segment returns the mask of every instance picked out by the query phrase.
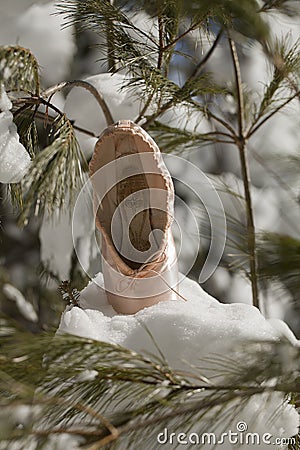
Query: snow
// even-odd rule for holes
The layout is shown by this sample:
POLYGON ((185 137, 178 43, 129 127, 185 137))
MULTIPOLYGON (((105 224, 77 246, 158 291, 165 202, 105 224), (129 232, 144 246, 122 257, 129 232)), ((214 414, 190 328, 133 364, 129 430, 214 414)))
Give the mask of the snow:
POLYGON ((33 307, 31 303, 30 303, 25 299, 23 295, 17 288, 12 285, 6 282, 3 286, 3 292, 6 296, 9 299, 15 302, 20 313, 28 320, 34 322, 38 322, 38 316, 33 307))
POLYGON ((69 279, 69 274, 71 266, 71 262, 73 251, 73 245, 70 220, 69 212, 60 211, 56 211, 50 219, 47 215, 44 216, 42 224, 40 228, 39 237, 41 246, 40 249, 40 256, 44 266, 61 280, 65 280, 69 279))
MULTIPOLYGON (((166 301, 144 309, 133 315, 126 316, 117 314, 107 302, 103 288, 103 278, 101 273, 81 292, 80 307, 67 307, 62 316, 58 333, 66 333, 120 345, 136 351, 144 351, 158 354, 153 342, 145 330, 145 326, 149 329, 161 351, 172 368, 187 370, 201 364, 201 376, 209 376, 209 357, 216 354, 235 358, 239 349, 254 340, 258 342, 271 341, 275 342, 282 336, 294 345, 299 343, 285 324, 279 320, 267 321, 258 310, 252 306, 240 303, 230 304, 222 304, 208 294, 195 282, 186 277, 180 287, 180 292, 187 300, 166 301)), ((298 423, 298 416, 294 407, 284 402, 284 396, 278 392, 268 396, 266 394, 253 396, 240 413, 238 419, 247 422, 249 432, 270 433, 274 436, 286 437, 296 435, 298 423)), ((224 369, 215 367, 214 376, 222 380, 224 369)), ((237 420, 228 423, 228 428, 235 430, 237 420)), ((232 448, 221 444, 218 448, 228 450, 232 448)), ((269 446, 259 445, 255 448, 263 449, 269 446)), ((147 439, 156 439, 152 433, 147 439)), ((216 433, 221 431, 217 426, 216 433)), ((248 446, 241 446, 242 450, 248 446)), ((172 448, 171 445, 164 448, 172 448)))
MULTIPOLYGON (((1 438, 0 443, 0 449, 8 449, 17 450, 17 443, 15 446, 11 446, 9 443, 4 441, 4 436, 8 436, 12 434, 17 428, 22 427, 28 427, 32 422, 33 414, 33 410, 32 406, 26 405, 12 405, 10 406, 2 407, 0 410, 0 434, 1 438)), ((30 450, 30 447, 27 448, 30 450)))
POLYGON ((12 18, 14 16, 17 14, 20 15, 24 13, 30 7, 34 4, 38 2, 40 4, 46 3, 50 1, 48 0, 22 0, 22 3, 18 0, 1 0, 1 3, 2 9, 1 13, 6 15, 12 18))
MULTIPOLYGON (((285 320, 288 313, 292 311, 293 298, 288 290, 278 281, 273 281, 265 284, 265 288, 260 290, 260 303, 265 317, 276 320, 277 319, 285 320)), ((223 301, 230 303, 241 302, 250 305, 252 304, 252 293, 250 281, 245 276, 242 272, 235 272, 230 278, 230 282, 227 284, 226 289, 222 296, 223 301)), ((216 271, 214 280, 220 285, 224 279, 218 280, 220 276, 219 271, 216 271)))
MULTIPOLYGON (((220 175, 211 175, 210 177, 219 195, 225 211, 228 226, 227 233, 227 243, 224 255, 237 252, 237 244, 243 241, 246 220, 243 181, 231 172, 225 172, 220 175)), ((279 208, 280 195, 281 190, 277 187, 256 188, 255 186, 251 186, 252 202, 255 220, 255 224, 257 232, 280 232, 280 228, 281 218, 279 208)), ((212 206, 213 200, 208 198, 205 207, 212 206)), ((195 179, 190 181, 196 186, 200 183, 195 179)))
MULTIPOLYGON (((293 334, 291 330, 285 322, 279 319, 275 318, 271 318, 267 321, 274 327, 272 328, 276 329, 280 336, 283 338, 285 337, 287 340, 293 343, 293 345, 298 346, 300 341, 296 339, 295 335, 293 334)), ((286 363, 288 364, 290 354, 286 354, 286 363)))
MULTIPOLYGON (((78 196, 75 209, 73 210, 77 213, 72 216, 69 211, 60 210, 56 210, 52 216, 45 215, 39 232, 41 261, 47 269, 61 280, 66 280, 70 278, 70 273, 73 253, 75 248, 77 257, 81 265, 80 268, 87 273, 89 273, 93 264, 96 259, 100 260, 98 249, 93 240, 95 227, 92 205, 92 201, 88 202, 88 198, 84 196, 78 196)), ((97 270, 101 267, 96 266, 97 270)))
POLYGON ((12 104, 5 90, 3 85, 1 85, 0 105, 0 109, 3 111, 8 111, 12 108, 12 104))
MULTIPOLYGON (((206 332, 210 334, 204 337, 207 354, 214 348, 216 343, 215 339, 221 339, 226 335, 233 341, 248 339, 268 340, 278 337, 278 333, 261 314, 258 309, 241 303, 227 304, 220 303, 214 298, 208 294, 193 280, 185 278, 180 287, 180 293, 188 301, 180 300, 175 300, 164 302, 142 310, 134 315, 118 315, 107 302, 103 288, 103 277, 100 272, 81 292, 80 301, 81 308, 75 307, 67 308, 62 317, 59 332, 66 332, 86 337, 122 345, 125 345, 124 341, 132 343, 127 347, 140 350, 147 346, 147 335, 135 340, 133 335, 142 332, 137 323, 141 320, 150 325, 151 330, 156 330, 154 334, 163 335, 175 332, 179 344, 186 340, 186 333, 192 336, 206 332), (183 330, 183 334, 171 328, 176 325, 183 330), (82 321, 89 323, 93 322, 95 326, 86 327, 82 321), (167 329, 161 324, 168 323, 167 329), (202 331, 198 329, 201 323, 202 331), (214 335, 214 340, 210 338, 214 335), (214 323, 214 327, 210 326, 214 323)), ((179 347, 174 345, 173 349, 166 348, 169 362, 180 362, 179 347)), ((188 347, 180 350, 187 355, 195 350, 191 348, 197 346, 197 342, 191 342, 188 347)), ((159 340, 160 344, 165 345, 165 337, 159 340)))
POLYGON ((10 110, 12 105, 2 85, 0 88, 0 110, 3 110, 0 113, 0 182, 5 183, 13 183, 20 182, 28 170, 31 162, 30 157, 24 146, 19 141, 19 136, 17 132, 17 128, 13 121, 13 116, 10 110))

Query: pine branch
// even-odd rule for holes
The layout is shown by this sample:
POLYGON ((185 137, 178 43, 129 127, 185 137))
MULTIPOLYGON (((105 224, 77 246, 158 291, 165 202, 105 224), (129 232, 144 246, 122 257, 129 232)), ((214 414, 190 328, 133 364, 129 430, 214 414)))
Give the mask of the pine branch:
MULTIPOLYGON (((108 71, 113 72, 115 72, 117 68, 116 66, 114 54, 116 52, 114 51, 115 45, 113 33, 111 31, 109 22, 108 20, 106 29, 107 37, 107 53, 108 71)), ((112 0, 105 0, 103 1, 108 1, 113 7, 114 1, 112 0)))
MULTIPOLYGON (((152 136, 154 136, 159 145, 160 149, 164 152, 171 152, 190 149, 188 148, 197 148, 202 145, 206 145, 216 143, 229 143, 234 144, 235 142, 230 134, 220 131, 213 131, 205 133, 190 132, 185 129, 181 129, 168 126, 157 121, 156 121, 148 128, 152 136)), ((188 123, 188 116, 186 119, 188 123)))
POLYGON ((255 133, 258 128, 297 96, 299 96, 299 90, 297 86, 298 83, 293 80, 292 77, 298 78, 300 71, 300 54, 299 50, 300 40, 291 46, 288 39, 286 37, 282 39, 275 41, 274 48, 270 49, 266 49, 269 58, 273 65, 273 77, 270 83, 266 86, 264 95, 260 104, 255 118, 247 134, 249 136, 255 133), (287 97, 286 90, 290 91, 290 90, 297 92, 293 95, 291 92, 290 96, 282 101, 282 93, 287 97))
POLYGON ((39 147, 38 138, 38 134, 36 126, 34 119, 37 112, 37 108, 32 109, 32 105, 27 105, 27 104, 13 113, 14 119, 14 123, 17 125, 18 133, 20 137, 20 141, 24 146, 33 159, 39 147))
POLYGON ((197 107, 201 112, 202 110, 205 116, 206 116, 213 121, 217 122, 218 125, 219 123, 223 127, 228 130, 231 135, 233 139, 237 139, 236 133, 234 129, 231 125, 231 124, 227 122, 223 119, 212 112, 208 107, 200 105, 195 102, 192 102, 193 105, 197 107))
POLYGON ((94 97, 98 103, 105 117, 108 126, 114 123, 114 120, 107 104, 102 94, 90 83, 86 81, 80 80, 71 80, 73 81, 68 81, 60 83, 59 84, 49 88, 42 93, 42 96, 46 98, 51 97, 57 92, 65 88, 74 87, 81 87, 85 89, 91 93, 94 97))
POLYGON ((37 61, 33 54, 29 50, 19 46, 0 46, 0 78, 3 82, 7 91, 21 91, 28 92, 32 94, 39 95, 40 86, 39 69, 37 61))
MULTIPOLYGON (((48 113, 40 112, 42 111, 37 111, 35 114, 35 118, 43 121, 43 123, 52 123, 55 121, 56 117, 53 116, 48 113)), ((92 131, 88 130, 73 123, 73 121, 71 121, 71 122, 73 129, 78 131, 91 137, 99 138, 98 137, 100 136, 92 131)))
POLYGON ((21 209, 23 205, 22 188, 20 184, 21 183, 14 183, 12 184, 8 184, 7 187, 7 192, 9 196, 10 194, 11 201, 13 206, 21 209))
POLYGON ((72 288, 71 285, 70 281, 63 281, 59 286, 59 290, 63 299, 67 304, 75 306, 80 306, 79 303, 80 292, 75 288, 72 288))
POLYGON ((244 121, 245 116, 244 109, 244 102, 239 62, 235 44, 229 34, 228 36, 228 40, 230 47, 234 70, 237 93, 238 113, 238 140, 237 144, 240 157, 242 176, 244 186, 247 217, 247 233, 249 257, 250 275, 253 305, 259 308, 258 284, 257 265, 255 234, 254 215, 253 213, 252 200, 250 188, 251 184, 250 179, 246 150, 245 126, 244 121))
POLYGON ((223 30, 222 27, 216 36, 216 37, 213 43, 213 44, 209 50, 200 62, 197 64, 192 73, 189 77, 189 80, 191 80, 197 77, 200 72, 208 61, 215 50, 221 39, 223 34, 223 30))
POLYGON ((259 13, 257 0, 203 0, 200 2, 195 2, 192 0, 186 0, 184 3, 186 15, 191 15, 200 14, 209 18, 213 17, 214 22, 219 24, 221 27, 233 30, 243 35, 259 41, 264 42, 268 37, 269 32, 268 27, 262 16, 259 13))
MULTIPOLYGON (((57 116, 50 115, 49 112, 42 112, 37 110, 38 106, 38 103, 44 103, 43 99, 37 99, 34 109, 32 111, 32 98, 28 98, 20 101, 26 103, 18 109, 14 110, 14 121, 17 126, 21 142, 27 150, 33 159, 40 153, 40 145, 36 122, 36 120, 41 120, 45 127, 50 124, 54 125, 57 121, 57 116)), ((8 184, 8 194, 10 195, 13 205, 17 207, 20 211, 23 211, 24 205, 23 192, 26 185, 18 183, 8 184)), ((78 126, 70 122, 73 129, 92 137, 98 137, 95 133, 78 126)), ((84 171, 86 169, 86 164, 80 150, 78 154, 84 171)), ((47 108, 52 108, 54 106, 46 102, 47 108)), ((26 217, 22 215, 21 224, 24 219, 26 224, 26 217)), ((61 112, 55 108, 55 111, 59 113, 62 116, 61 112)), ((78 181, 79 185, 82 181, 78 181)))
MULTIPOLYGON (((213 53, 222 35, 222 31, 220 31, 217 36, 213 44, 201 61, 197 65, 193 72, 187 79, 181 88, 176 87, 173 82, 173 92, 168 92, 171 94, 171 98, 164 104, 154 113, 150 117, 149 116, 143 126, 146 130, 158 116, 179 102, 188 101, 190 104, 195 106, 203 112, 204 108, 194 102, 191 98, 194 95, 198 95, 210 93, 218 94, 224 91, 222 89, 207 78, 207 74, 201 75, 200 72, 204 67, 213 53), (208 83, 207 89, 201 89, 205 83, 205 79, 208 83)), ((167 86, 166 81, 163 86, 167 86)), ((230 130, 234 133, 233 129, 230 130)))
POLYGON ((158 29, 159 37, 158 48, 158 52, 157 69, 160 70, 161 70, 162 65, 163 61, 164 37, 164 24, 161 9, 159 6, 158 19, 158 29))
POLYGON ((292 101, 296 98, 299 97, 300 91, 297 91, 296 93, 283 102, 281 103, 275 108, 258 123, 256 124, 257 125, 253 124, 252 125, 247 133, 247 139, 249 138, 263 125, 272 117, 284 108, 292 101))
POLYGON ((259 11, 262 12, 266 12, 274 10, 282 13, 292 17, 295 15, 299 14, 299 9, 298 0, 264 0, 262 5, 259 11))
POLYGON ((79 149, 74 133, 73 126, 64 114, 57 117, 52 124, 49 135, 50 145, 37 154, 32 164, 30 171, 25 178, 24 185, 26 189, 24 196, 24 206, 21 215, 21 222, 26 223, 33 208, 35 215, 46 212, 50 213, 65 206, 67 197, 71 205, 74 200, 74 192, 83 182, 83 178, 82 167, 85 171, 85 160, 79 149))
POLYGON ((39 412, 33 429, 27 428, 13 431, 6 439, 16 439, 20 442, 29 435, 44 436, 46 440, 57 433, 78 434, 84 438, 86 444, 92 448, 117 439, 128 438, 132 445, 138 446, 143 435, 136 430, 155 431, 156 427, 171 423, 174 430, 183 423, 201 430, 201 424, 205 427, 210 426, 212 431, 220 419, 224 420, 224 411, 232 421, 254 395, 271 395, 275 392, 287 393, 300 393, 298 357, 300 349, 284 341, 248 343, 246 347, 238 348, 230 356, 212 355, 199 361, 200 366, 187 367, 186 371, 177 371, 168 366, 165 358, 135 352, 120 346, 67 335, 53 336, 35 336, 16 331, 12 333, 8 326, 0 363, 0 390, 2 394, 2 408, 12 404, 12 398, 17 405, 23 400, 29 401, 33 397, 39 412), (286 366, 286 358, 282 358, 283 354, 289 357, 289 367, 286 366), (213 378, 217 367, 219 378, 213 378), (47 417, 47 424, 43 423, 43 417, 47 417), (206 376, 202 374, 204 364, 206 376))
MULTIPOLYGON (((20 141, 24 146, 32 158, 33 158, 38 150, 39 146, 38 141, 38 135, 36 125, 34 121, 34 117, 36 113, 36 109, 32 110, 32 105, 25 104, 14 113, 14 122, 17 126, 20 141)), ((14 206, 21 210, 23 207, 23 192, 21 183, 13 183, 7 185, 8 189, 8 193, 14 206)))
MULTIPOLYGON (((92 0, 87 0, 83 2, 75 0, 66 0, 57 4, 58 13, 65 15, 65 26, 76 24, 80 30, 86 29, 95 31, 97 33, 104 33, 111 41, 111 43, 114 47, 114 58, 119 66, 118 70, 129 67, 132 69, 140 64, 146 67, 151 65, 150 58, 157 52, 158 44, 153 37, 137 27, 133 23, 119 8, 107 1, 96 2, 92 0), (131 37, 129 31, 135 32, 135 40, 131 37), (141 37, 138 41, 136 37, 141 37)), ((108 44, 105 43, 105 50, 108 44)))
MULTIPOLYGON (((182 8, 180 3, 175 2, 176 8, 171 8, 167 1, 162 7, 159 21, 160 37, 157 42, 150 33, 146 33, 136 27, 121 10, 105 1, 96 3, 92 1, 78 2, 74 0, 67 0, 58 5, 59 12, 65 15, 67 25, 71 23, 79 23, 82 29, 91 29, 97 32, 106 32, 108 25, 111 38, 115 44, 114 49, 114 56, 118 66, 118 70, 125 69, 131 73, 132 77, 131 86, 141 86, 146 99, 147 106, 152 102, 157 102, 157 113, 146 121, 145 128, 159 115, 170 107, 185 100, 194 95, 204 95, 208 93, 219 93, 220 89, 207 74, 199 74, 200 66, 197 75, 186 81, 182 89, 165 76, 168 70, 167 66, 170 61, 170 57, 174 52, 173 46, 176 39, 180 16, 182 8), (132 37, 128 31, 134 32, 132 37), (165 43, 161 37, 163 32, 165 43), (167 64, 162 68, 163 61, 167 64)), ((207 61, 215 46, 202 63, 202 67, 207 61)), ((138 122, 146 111, 146 107, 137 119, 138 122)), ((199 20, 196 26, 201 25, 199 20)), ((216 46, 219 38, 217 38, 216 46)))

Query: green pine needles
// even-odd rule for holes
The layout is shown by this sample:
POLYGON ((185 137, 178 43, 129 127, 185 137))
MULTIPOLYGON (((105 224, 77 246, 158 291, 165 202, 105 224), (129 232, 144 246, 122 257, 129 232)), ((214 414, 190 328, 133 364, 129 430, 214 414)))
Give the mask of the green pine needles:
POLYGON ((119 346, 68 335, 40 335, 38 339, 30 334, 15 330, 8 322, 3 321, 1 337, 7 355, 0 360, 0 378, 1 408, 7 408, 13 414, 18 405, 27 405, 27 415, 22 428, 12 429, 8 420, 1 429, 1 439, 6 449, 17 447, 24 450, 30 445, 40 449, 50 443, 53 436, 61 434, 76 436, 84 447, 91 450, 102 448, 137 448, 147 440, 147 449, 156 448, 157 440, 151 438, 166 426, 172 424, 172 431, 177 431, 184 424, 184 429, 196 429, 203 434, 209 428, 212 432, 222 424, 225 430, 229 423, 237 417, 253 396, 264 396, 266 404, 276 392, 286 395, 286 399, 298 404, 300 393, 299 350, 285 340, 275 342, 249 343, 230 356, 213 355, 204 361, 195 361, 195 367, 187 366, 185 371, 170 367, 160 350, 157 354, 142 354, 119 346), (214 377, 214 369, 218 367, 219 378, 214 377), (204 375, 210 372, 212 377, 204 375))
POLYGON ((40 90, 40 84, 39 69, 37 61, 34 55, 27 49, 17 46, 5 46, 0 48, 0 79, 4 81, 5 86, 7 90, 22 91, 38 95, 40 90))
POLYGON ((30 171, 20 185, 11 184, 10 188, 13 199, 21 209, 20 222, 26 224, 31 214, 50 214, 64 207, 66 201, 72 204, 76 191, 83 182, 83 172, 87 170, 86 162, 76 140, 74 129, 69 119, 45 97, 45 93, 40 92, 40 81, 37 61, 30 51, 21 47, 0 47, 1 74, 6 90, 13 96, 17 96, 12 98, 14 120, 18 128, 20 140, 27 150, 33 160, 30 171), (38 124, 41 120, 47 129, 46 143, 41 144, 38 131, 38 124), (41 112, 39 108, 43 106, 47 112, 41 112))
MULTIPOLYGON (((239 200, 243 218, 240 225, 235 217, 227 219, 238 235, 231 237, 237 255, 231 267, 243 270, 251 283, 253 304, 260 308, 260 290, 270 281, 280 281, 289 291, 296 305, 299 299, 300 240, 277 233, 258 234, 256 229, 249 166, 249 154, 264 164, 257 148, 252 152, 252 140, 271 119, 299 101, 300 54, 298 41, 292 44, 289 37, 273 38, 267 19, 268 14, 282 13, 292 17, 299 13, 299 0, 153 0, 149 1, 63 0, 57 3, 57 14, 63 15, 66 26, 75 25, 77 32, 92 31, 102 37, 99 46, 99 64, 105 60, 111 73, 128 73, 128 85, 134 94, 138 86, 144 105, 135 121, 151 133, 164 152, 186 152, 209 144, 208 151, 215 145, 222 146, 222 158, 226 159, 226 149, 234 147, 239 158, 243 195, 239 200), (244 56, 241 49, 243 44, 258 45, 266 57, 272 76, 259 96, 247 86, 240 66, 244 56), (207 132, 169 125, 162 120, 163 114, 176 111, 178 107, 185 107, 187 124, 190 115, 198 115, 197 125, 204 119, 211 126, 207 132), (217 49, 221 42, 228 53, 232 71, 231 83, 218 82, 210 71, 217 49), (134 15, 144 10, 152 20, 152 26, 145 29, 136 25, 134 15), (172 78, 176 58, 185 62, 187 69, 180 80, 172 78), (195 35, 206 43, 204 53, 189 51, 195 35), (231 111, 223 107, 228 97, 232 99, 234 107, 231 111)), ((273 393, 284 394, 286 401, 300 407, 299 350, 286 341, 251 343, 231 356, 213 355, 206 361, 196 361, 194 367, 179 371, 169 365, 162 354, 141 354, 122 347, 72 336, 34 335, 3 318, 1 322, 0 385, 0 405, 13 419, 4 421, 0 428, 0 449, 42 449, 53 444, 52 438, 61 435, 75 436, 84 448, 95 450, 102 447, 131 449, 143 447, 146 435, 157 432, 168 423, 173 423, 176 431, 182 422, 190 429, 196 425, 204 432, 206 424, 225 427, 255 395, 265 396, 266 402, 273 393), (24 407, 26 417, 20 428, 14 414, 19 406, 24 407), (222 367, 222 379, 215 379, 213 375, 215 366, 222 367), (211 367, 212 377, 203 376, 201 366, 211 367)), ((32 166, 21 183, 9 185, 9 190, 19 210, 20 223, 25 226, 32 216, 48 217, 62 210, 70 210, 89 167, 75 137, 77 126, 53 103, 53 95, 59 90, 79 86, 89 91, 95 98, 104 114, 108 125, 113 122, 113 116, 102 96, 91 84, 81 80, 68 81, 44 89, 40 79, 40 69, 31 51, 19 46, 1 46, 0 51, 0 78, 13 105, 12 111, 20 140, 32 158, 32 166)), ((60 287, 64 300, 78 307, 78 291, 65 281, 60 287)), ((299 157, 293 155, 289 164, 299 167, 299 157)), ((278 174, 270 170, 274 182, 283 183, 278 174)), ((289 447, 300 450, 299 437, 289 447)), ((98 136, 80 127, 81 132, 93 137, 98 136)), ((299 208, 299 199, 295 199, 294 206, 299 208)))
POLYGON ((34 164, 24 182, 25 186, 28 184, 24 197, 24 204, 22 212, 22 218, 27 219, 30 215, 32 207, 36 216, 39 212, 40 207, 42 212, 47 212, 51 214, 55 209, 58 210, 64 207, 66 198, 69 194, 71 205, 74 201, 73 196, 83 180, 82 162, 84 161, 75 137, 73 127, 64 114, 55 118, 52 123, 49 132, 49 145, 42 150, 34 159, 34 164))

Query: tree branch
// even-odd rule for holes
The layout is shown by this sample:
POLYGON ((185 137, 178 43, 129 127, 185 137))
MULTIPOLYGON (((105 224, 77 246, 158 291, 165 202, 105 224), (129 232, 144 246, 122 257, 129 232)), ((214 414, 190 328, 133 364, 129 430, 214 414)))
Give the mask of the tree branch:
MULTIPOLYGON (((51 103, 42 98, 38 97, 30 97, 26 98, 20 98, 13 101, 14 104, 25 103, 25 104, 14 112, 14 118, 23 113, 29 113, 33 110, 28 111, 28 105, 36 105, 36 108, 38 108, 40 104, 44 104, 48 108, 52 109, 56 112, 61 116, 65 114, 51 103)), ((55 121, 56 117, 52 116, 47 113, 40 111, 36 110, 31 114, 38 119, 43 120, 50 120, 51 122, 55 121)), ((98 138, 98 135, 91 131, 76 125, 70 120, 73 128, 78 131, 92 137, 98 138)))
POLYGON ((257 264, 255 230, 254 218, 251 193, 251 184, 248 164, 246 143, 246 139, 244 133, 245 121, 244 99, 243 95, 241 74, 239 60, 235 44, 228 32, 228 40, 230 48, 234 70, 235 80, 237 92, 238 114, 238 139, 237 144, 239 152, 244 189, 246 206, 247 224, 247 240, 249 256, 250 275, 252 292, 253 305, 259 309, 258 283, 257 264))
MULTIPOLYGON (((74 124, 73 124, 71 120, 72 126, 73 128, 78 131, 91 137, 99 138, 97 137, 100 137, 93 132, 81 127, 74 124)), ((50 119, 52 123, 55 119, 56 118, 40 111, 38 111, 35 113, 35 117, 42 120, 45 119, 50 119)))
POLYGON ((157 414, 140 420, 138 417, 136 421, 133 416, 129 416, 124 423, 119 426, 116 424, 115 426, 118 433, 114 436, 104 431, 102 435, 104 437, 87 447, 87 450, 98 450, 109 443, 114 441, 122 435, 125 435, 133 431, 156 425, 159 423, 166 423, 166 421, 176 418, 181 415, 196 412, 217 406, 225 405, 235 400, 247 399, 256 394, 267 392, 273 392, 278 389, 264 386, 264 387, 259 386, 259 387, 250 388, 245 391, 232 391, 225 394, 221 397, 205 400, 207 399, 202 399, 186 406, 182 406, 179 410, 175 408, 161 415, 157 414))
POLYGON ((164 31, 163 22, 161 11, 159 11, 158 14, 158 23, 159 41, 158 55, 157 68, 160 70, 162 66, 163 56, 164 47, 163 40, 163 35, 164 31))
MULTIPOLYGON (((204 65, 205 65, 215 49, 218 42, 221 37, 223 30, 220 30, 213 45, 204 57, 198 64, 194 71, 191 75, 185 82, 181 89, 183 91, 186 87, 187 83, 192 79, 197 77, 199 74, 200 69, 202 69, 204 65)), ((149 117, 143 126, 146 130, 148 126, 161 114, 169 109, 173 104, 174 99, 172 99, 167 102, 157 111, 149 117)))
MULTIPOLYGON (((106 31, 107 51, 107 55, 108 71, 114 72, 116 69, 116 64, 114 56, 114 37, 108 21, 106 23, 106 31)), ((115 0, 105 0, 113 6, 113 1, 115 0)))
POLYGON ((68 81, 62 82, 44 91, 42 94, 43 97, 49 97, 55 93, 67 87, 75 87, 73 86, 81 87, 89 91, 93 95, 100 106, 102 110, 106 120, 108 126, 114 123, 114 120, 106 102, 103 96, 93 85, 86 81, 80 80, 74 80, 72 81, 68 81))
POLYGON ((220 124, 230 132, 231 134, 230 133, 231 138, 235 140, 236 142, 236 135, 235 131, 231 126, 231 125, 221 118, 210 111, 211 110, 206 109, 206 111, 205 111, 208 117, 214 120, 220 124))

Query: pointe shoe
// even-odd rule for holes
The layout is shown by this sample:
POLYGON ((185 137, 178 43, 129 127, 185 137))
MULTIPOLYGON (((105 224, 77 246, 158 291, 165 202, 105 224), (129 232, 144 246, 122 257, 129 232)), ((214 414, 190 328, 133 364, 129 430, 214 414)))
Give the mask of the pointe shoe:
POLYGON ((176 288, 178 280, 178 269, 176 252, 171 230, 171 224, 173 220, 174 190, 171 177, 163 161, 159 148, 150 136, 142 128, 130 121, 122 120, 108 127, 101 135, 95 146, 94 154, 90 163, 90 175, 93 187, 96 224, 101 233, 102 241, 102 269, 107 300, 119 314, 133 314, 142 309, 162 301, 177 299, 176 288))

